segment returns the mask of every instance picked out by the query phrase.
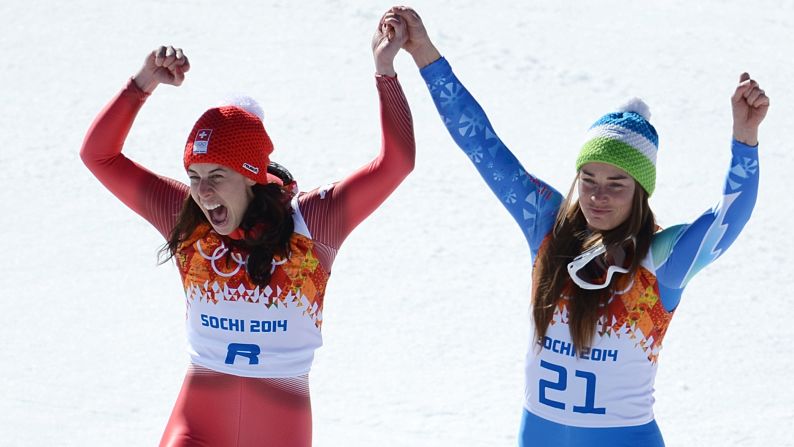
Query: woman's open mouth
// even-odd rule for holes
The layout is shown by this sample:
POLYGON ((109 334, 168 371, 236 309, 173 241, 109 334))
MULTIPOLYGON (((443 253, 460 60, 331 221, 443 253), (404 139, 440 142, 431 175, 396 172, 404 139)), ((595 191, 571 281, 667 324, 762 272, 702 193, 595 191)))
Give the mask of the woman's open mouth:
POLYGON ((218 204, 214 204, 210 205, 205 205, 210 221, 213 226, 219 227, 223 226, 226 222, 228 218, 228 214, 227 209, 225 206, 218 204))

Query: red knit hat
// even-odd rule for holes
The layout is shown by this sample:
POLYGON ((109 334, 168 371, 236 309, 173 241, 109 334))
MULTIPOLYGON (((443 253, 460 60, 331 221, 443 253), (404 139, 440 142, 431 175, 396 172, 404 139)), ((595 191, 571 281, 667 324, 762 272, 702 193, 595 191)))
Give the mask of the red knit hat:
POLYGON ((187 139, 184 154, 184 166, 186 171, 192 163, 212 163, 225 166, 261 184, 277 181, 275 177, 268 175, 269 156, 273 150, 273 145, 264 128, 262 121, 256 116, 236 106, 222 106, 207 110, 197 121, 187 139))

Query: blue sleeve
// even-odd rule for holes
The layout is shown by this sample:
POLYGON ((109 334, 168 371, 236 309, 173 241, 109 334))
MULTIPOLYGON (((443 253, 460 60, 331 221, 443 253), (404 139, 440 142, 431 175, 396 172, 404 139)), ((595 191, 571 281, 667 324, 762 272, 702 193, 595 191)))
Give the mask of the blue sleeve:
POLYGON ((441 58, 420 70, 442 120, 453 139, 468 157, 492 191, 519 225, 530 247, 533 262, 542 241, 552 228, 562 198, 561 194, 545 183, 528 173, 495 133, 484 111, 457 78, 445 58, 441 58))
POLYGON ((691 224, 679 225, 667 229, 655 235, 651 249, 662 301, 668 311, 674 310, 679 304, 682 291, 694 275, 716 259, 733 243, 749 219, 755 204, 757 196, 759 176, 759 167, 757 147, 751 147, 734 140, 732 144, 732 161, 724 186, 723 196, 717 205, 703 214, 691 224))

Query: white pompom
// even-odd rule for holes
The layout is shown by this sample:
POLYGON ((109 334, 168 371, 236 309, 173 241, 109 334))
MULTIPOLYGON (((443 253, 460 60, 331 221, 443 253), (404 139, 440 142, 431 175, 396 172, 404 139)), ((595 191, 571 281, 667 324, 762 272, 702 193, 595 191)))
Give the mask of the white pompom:
POLYGON ((249 96, 241 95, 233 95, 225 98, 218 106, 234 106, 242 109, 258 117, 262 121, 264 121, 264 112, 262 108, 255 99, 249 96))
POLYGON ((618 108, 617 112, 633 112, 638 114, 642 116, 646 121, 650 120, 651 114, 648 105, 640 98, 635 97, 628 100, 625 104, 618 108))

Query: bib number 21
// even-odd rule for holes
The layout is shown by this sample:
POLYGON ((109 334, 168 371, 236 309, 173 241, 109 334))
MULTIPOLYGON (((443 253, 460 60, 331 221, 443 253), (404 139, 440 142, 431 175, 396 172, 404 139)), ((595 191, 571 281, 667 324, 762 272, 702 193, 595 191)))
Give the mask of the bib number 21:
MULTIPOLYGON (((539 380, 539 402, 545 405, 562 410, 566 410, 566 404, 546 397, 546 390, 549 389, 560 391, 566 390, 568 385, 568 372, 565 367, 541 360, 540 365, 541 367, 557 373, 557 381, 543 380, 539 380)), ((583 406, 575 405, 571 408, 576 413, 593 414, 606 414, 606 407, 595 407, 596 376, 594 373, 580 370, 575 370, 574 376, 586 381, 586 387, 583 406)))

